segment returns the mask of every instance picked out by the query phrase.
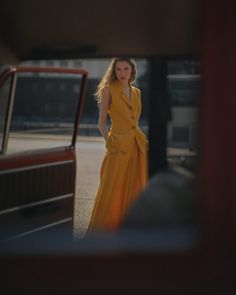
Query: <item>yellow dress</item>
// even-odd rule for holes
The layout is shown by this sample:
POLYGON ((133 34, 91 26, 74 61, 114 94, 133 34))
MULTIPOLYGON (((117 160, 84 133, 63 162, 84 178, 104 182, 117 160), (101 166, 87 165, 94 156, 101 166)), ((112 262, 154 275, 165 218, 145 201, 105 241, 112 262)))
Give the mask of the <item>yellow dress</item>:
POLYGON ((138 88, 131 86, 130 100, 126 95, 121 84, 118 80, 110 84, 111 103, 108 111, 111 121, 111 127, 106 142, 106 150, 100 173, 100 182, 96 196, 91 220, 87 231, 100 230, 116 230, 119 226, 128 210, 137 197, 139 193, 145 186, 147 182, 147 176, 148 172, 147 167, 147 140, 145 135, 138 126, 138 122, 141 111, 141 94, 138 88))

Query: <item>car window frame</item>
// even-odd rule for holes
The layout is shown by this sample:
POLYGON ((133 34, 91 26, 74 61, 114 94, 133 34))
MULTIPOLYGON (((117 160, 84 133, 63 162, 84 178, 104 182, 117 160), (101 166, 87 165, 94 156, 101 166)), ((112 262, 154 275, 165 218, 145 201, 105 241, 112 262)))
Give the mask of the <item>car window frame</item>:
POLYGON ((4 84, 10 77, 12 79, 9 93, 6 111, 5 121, 3 131, 3 137, 2 144, 0 152, 0 156, 6 155, 12 117, 13 108, 14 104, 15 94, 17 82, 17 73, 47 73, 70 74, 76 74, 81 75, 81 85, 80 90, 78 96, 78 104, 77 108, 74 122, 72 138, 71 139, 71 143, 67 148, 75 148, 76 141, 78 132, 79 120, 81 117, 81 112, 82 112, 85 93, 87 85, 88 75, 88 71, 84 69, 58 68, 60 67, 40 67, 18 66, 10 66, 4 70, 0 76, 0 89, 4 84))

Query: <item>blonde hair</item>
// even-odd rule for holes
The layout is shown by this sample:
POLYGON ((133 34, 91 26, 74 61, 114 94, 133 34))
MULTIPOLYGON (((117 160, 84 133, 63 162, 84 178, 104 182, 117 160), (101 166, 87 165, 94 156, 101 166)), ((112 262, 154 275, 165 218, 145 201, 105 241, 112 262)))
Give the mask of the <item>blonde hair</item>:
POLYGON ((128 62, 131 67, 132 70, 129 82, 129 84, 132 84, 135 80, 137 71, 136 68, 136 64, 134 60, 129 58, 124 58, 120 57, 122 58, 113 58, 107 70, 102 79, 97 87, 97 91, 95 93, 96 98, 99 105, 101 99, 102 91, 105 87, 109 86, 109 84, 117 80, 116 74, 115 71, 116 63, 119 62, 124 61, 128 62))

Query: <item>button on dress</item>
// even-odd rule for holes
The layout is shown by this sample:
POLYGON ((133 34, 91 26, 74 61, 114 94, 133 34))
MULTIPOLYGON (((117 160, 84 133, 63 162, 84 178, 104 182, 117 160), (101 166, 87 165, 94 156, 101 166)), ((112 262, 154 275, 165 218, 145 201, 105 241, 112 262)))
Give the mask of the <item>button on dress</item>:
POLYGON ((120 82, 118 80, 108 85, 111 96, 111 102, 108 111, 111 121, 111 125, 106 142, 106 152, 101 166, 100 175, 100 183, 97 192, 88 231, 99 230, 114 230, 118 229, 131 205, 136 199, 141 191, 145 187, 148 178, 147 159, 147 149, 148 143, 145 135, 138 126, 138 123, 141 111, 141 95, 139 89, 131 85, 131 89, 130 100, 126 95, 120 82))

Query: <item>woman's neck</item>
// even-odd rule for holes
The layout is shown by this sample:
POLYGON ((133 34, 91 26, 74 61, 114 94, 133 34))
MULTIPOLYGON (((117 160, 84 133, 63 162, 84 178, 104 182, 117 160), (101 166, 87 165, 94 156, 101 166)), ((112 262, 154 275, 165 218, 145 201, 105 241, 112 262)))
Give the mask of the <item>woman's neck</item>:
POLYGON ((130 87, 129 83, 127 82, 128 83, 123 83, 121 82, 122 87, 126 89, 130 87))
POLYGON ((117 82, 124 88, 128 88, 130 86, 128 81, 121 81, 117 79, 117 82))

